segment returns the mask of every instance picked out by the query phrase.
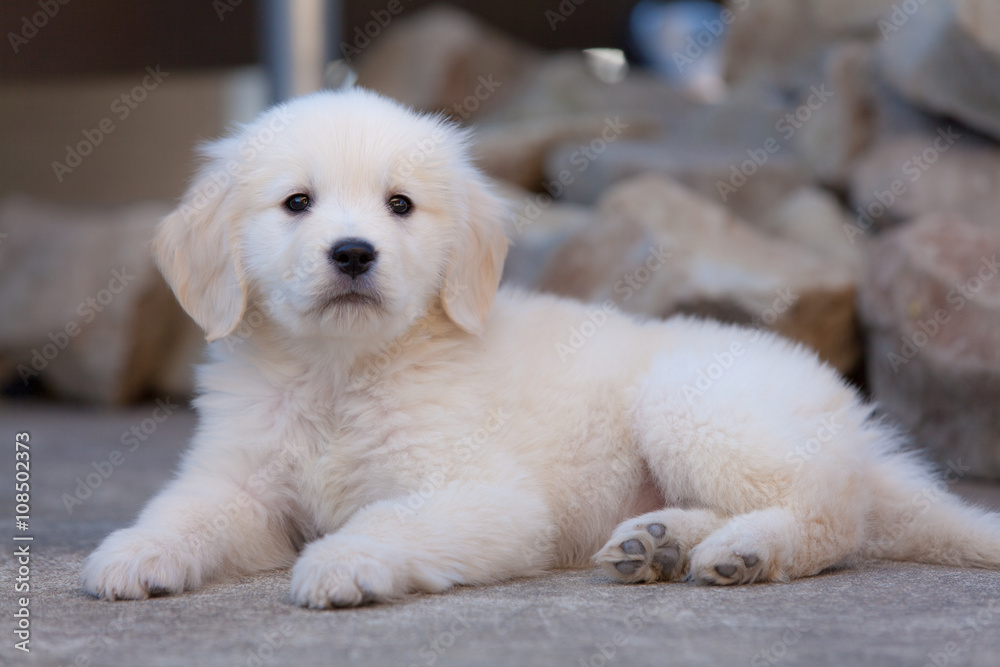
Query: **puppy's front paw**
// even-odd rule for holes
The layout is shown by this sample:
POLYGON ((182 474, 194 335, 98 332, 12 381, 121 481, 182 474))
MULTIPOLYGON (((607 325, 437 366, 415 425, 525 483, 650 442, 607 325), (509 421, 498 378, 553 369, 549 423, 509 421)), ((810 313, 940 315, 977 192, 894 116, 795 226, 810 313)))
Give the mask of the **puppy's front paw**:
POLYGON ((88 557, 81 575, 82 586, 88 593, 106 600, 129 599, 145 599, 151 595, 164 594, 176 594, 199 587, 201 580, 201 564, 191 556, 191 549, 186 547, 177 537, 134 528, 129 528, 114 532, 88 557))
POLYGON ((330 535, 306 547, 293 569, 291 587, 292 598, 296 604, 313 608, 350 607, 370 602, 385 601, 401 596, 407 592, 402 573, 404 565, 385 545, 360 537, 342 537, 330 535))

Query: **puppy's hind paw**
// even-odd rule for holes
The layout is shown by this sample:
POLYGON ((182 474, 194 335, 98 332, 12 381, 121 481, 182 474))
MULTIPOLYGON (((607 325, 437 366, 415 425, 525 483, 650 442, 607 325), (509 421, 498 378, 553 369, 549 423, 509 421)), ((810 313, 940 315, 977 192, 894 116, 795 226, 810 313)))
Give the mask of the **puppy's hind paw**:
POLYGON ((735 585, 751 583, 765 579, 764 572, 768 558, 753 551, 745 550, 738 552, 733 551, 717 552, 709 545, 699 545, 692 554, 691 577, 699 583, 713 585, 735 585))
POLYGON ((660 580, 678 580, 683 578, 682 546, 669 535, 666 526, 661 523, 637 523, 628 527, 620 526, 605 547, 593 558, 613 580, 624 583, 648 583, 660 580))

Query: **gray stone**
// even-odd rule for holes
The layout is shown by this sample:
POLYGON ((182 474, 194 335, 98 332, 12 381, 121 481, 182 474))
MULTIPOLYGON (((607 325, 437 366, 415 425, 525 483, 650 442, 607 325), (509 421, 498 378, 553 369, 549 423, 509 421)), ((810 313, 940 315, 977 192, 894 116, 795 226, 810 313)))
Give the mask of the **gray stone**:
POLYGON ((607 190, 616 184, 641 174, 654 173, 680 182, 710 200, 723 204, 743 218, 757 219, 764 215, 779 201, 810 182, 808 171, 792 149, 781 149, 773 154, 761 153, 767 139, 761 139, 752 148, 706 146, 699 148, 680 145, 673 141, 643 142, 625 140, 608 145, 602 153, 590 161, 581 146, 574 144, 561 146, 550 153, 546 166, 546 181, 568 182, 562 196, 568 200, 583 203, 593 203, 607 190), (754 162, 748 151, 767 155, 762 165, 754 162))
POLYGON ((0 240, 0 374, 7 382, 40 383, 59 397, 101 403, 126 403, 158 389, 188 393, 193 388, 189 361, 200 347, 198 331, 177 304, 154 265, 147 246, 159 219, 170 210, 166 204, 150 203, 99 209, 71 209, 38 203, 30 199, 9 198, 0 205, 0 229, 6 236, 0 240))
POLYGON ((1000 14, 994 0, 955 0, 947 2, 925 2, 917 11, 890 16, 888 21, 883 23, 885 38, 879 51, 880 70, 890 85, 913 103, 937 113, 954 117, 968 125, 1000 139, 1000 42, 1000 14))
POLYGON ((529 289, 537 288, 539 280, 553 253, 572 235, 595 223, 596 215, 589 207, 561 202, 544 193, 531 192, 516 186, 500 183, 499 191, 508 203, 510 214, 506 221, 506 234, 511 243, 504 266, 503 283, 529 289))
POLYGON ((868 330, 867 364, 874 395, 880 406, 907 429, 941 464, 960 462, 969 475, 1000 479, 1000 316, 1000 264, 1000 230, 974 225, 955 215, 934 214, 884 234, 871 243, 867 273, 860 287, 859 308, 868 330))
POLYGON ((546 182, 564 184, 561 196, 571 201, 591 204, 614 184, 642 173, 653 172, 678 180, 709 198, 725 204, 745 218, 754 219, 774 206, 775 202, 813 180, 794 147, 796 134, 814 120, 812 109, 786 108, 752 86, 742 86, 720 104, 686 104, 661 117, 662 131, 658 137, 640 141, 621 136, 605 142, 601 136, 592 143, 567 142, 550 150, 546 160, 545 173, 546 182))
POLYGON ((804 86, 817 82, 825 49, 843 39, 875 37, 879 19, 889 11, 896 0, 727 0, 726 6, 734 15, 726 42, 725 72, 728 80, 738 81, 750 78, 773 84, 804 86))
MULTIPOLYGON (((833 47, 827 54, 824 63, 825 78, 822 85, 833 95, 815 111, 812 117, 795 136, 795 146, 802 158, 821 182, 839 188, 846 187, 854 160, 866 149, 874 137, 876 124, 876 99, 871 49, 866 43, 850 42, 833 47)), ((809 103, 807 97, 800 103, 809 103)))
POLYGON ((728 0, 725 6, 734 13, 735 19, 730 26, 725 45, 724 69, 727 80, 738 81, 749 78, 771 81, 803 78, 804 72, 815 69, 819 61, 819 49, 830 39, 826 31, 819 31, 807 3, 794 0, 728 0), (769 35, 767 39, 760 38, 765 34, 769 35))
POLYGON ((855 34, 870 34, 876 30, 877 24, 900 0, 803 0, 802 4, 807 6, 815 23, 825 31, 836 35, 855 34))
POLYGON ((875 94, 876 124, 874 141, 882 141, 891 138, 926 135, 934 135, 942 123, 942 119, 914 105, 888 85, 876 72, 874 86, 875 94))
POLYGON ((864 236, 859 241, 849 237, 843 227, 853 222, 835 197, 828 191, 813 186, 800 189, 780 202, 771 212, 754 223, 756 227, 771 234, 796 243, 830 261, 835 262, 853 275, 858 275, 864 263, 864 236))
POLYGON ((852 236, 873 231, 932 212, 949 212, 956 213, 973 222, 993 227, 1000 225, 997 213, 1000 209, 1000 148, 977 140, 966 128, 944 121, 936 134, 923 134, 885 138, 876 144, 857 161, 850 185, 853 225, 852 236))
POLYGON ((675 119, 700 106, 689 99, 682 93, 651 74, 636 70, 629 71, 626 77, 613 83, 600 79, 582 54, 569 52, 549 56, 536 63, 518 83, 510 97, 477 120, 484 125, 597 113, 612 118, 623 113, 631 116, 642 115, 660 122, 666 127, 675 119))
POLYGON ((548 57, 520 83, 516 94, 478 122, 473 149, 477 163, 493 176, 535 191, 553 191, 553 186, 544 187, 546 158, 551 151, 564 144, 587 149, 592 143, 598 147, 633 137, 649 137, 663 131, 669 121, 696 107, 679 92, 653 77, 641 72, 632 72, 614 84, 601 80, 582 55, 565 53, 548 57))
POLYGON ((749 164, 753 177, 749 186, 735 188, 730 201, 743 216, 761 213, 777 199, 804 184, 808 178, 791 145, 795 129, 783 116, 789 111, 751 87, 736 89, 724 104, 697 104, 663 82, 642 72, 631 72, 616 84, 599 80, 584 58, 569 53, 550 57, 524 82, 516 99, 509 100, 480 121, 476 146, 477 159, 491 174, 535 191, 543 190, 577 203, 593 203, 605 189, 622 179, 649 170, 669 174, 708 194, 718 192, 721 184, 744 177, 736 173, 753 152, 764 165, 749 164), (765 152, 764 145, 772 146, 772 153, 765 152))
POLYGON ((493 176, 532 190, 543 189, 545 158, 554 147, 568 143, 578 146, 587 146, 593 141, 603 141, 602 136, 612 136, 616 139, 652 134, 660 127, 652 117, 632 113, 609 115, 605 112, 593 111, 574 114, 561 114, 481 126, 476 129, 473 156, 479 166, 493 176))
MULTIPOLYGON (((471 14, 445 5, 437 5, 413 14, 404 13, 394 17, 357 55, 358 85, 370 88, 423 111, 443 111, 460 121, 473 121, 499 104, 514 91, 519 79, 536 66, 539 56, 533 49, 484 24, 471 14)), ((349 50, 347 61, 354 66, 353 51, 349 50)))
POLYGON ((859 346, 855 332, 853 277, 847 269, 796 244, 764 234, 723 207, 673 181, 649 174, 619 184, 605 195, 598 206, 596 222, 570 238, 553 255, 539 284, 544 290, 592 301, 615 300, 623 310, 659 318, 683 311, 757 326, 766 326, 816 349, 825 360, 846 373, 858 362, 859 346))
POLYGON ((1000 56, 1000 5, 990 0, 957 0, 958 20, 962 27, 978 46, 995 55, 1000 56))

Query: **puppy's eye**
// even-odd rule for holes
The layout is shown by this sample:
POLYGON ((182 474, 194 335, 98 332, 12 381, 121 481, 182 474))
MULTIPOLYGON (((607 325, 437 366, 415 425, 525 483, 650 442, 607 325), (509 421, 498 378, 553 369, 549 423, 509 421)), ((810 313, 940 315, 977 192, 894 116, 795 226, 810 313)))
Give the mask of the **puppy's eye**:
POLYGON ((401 195, 395 195, 389 199, 387 203, 391 211, 396 214, 402 216, 408 214, 411 210, 413 205, 410 199, 401 195))
POLYGON ((307 195, 299 193, 291 196, 286 200, 284 205, 289 211, 296 212, 301 212, 305 210, 309 207, 310 203, 309 197, 307 195))

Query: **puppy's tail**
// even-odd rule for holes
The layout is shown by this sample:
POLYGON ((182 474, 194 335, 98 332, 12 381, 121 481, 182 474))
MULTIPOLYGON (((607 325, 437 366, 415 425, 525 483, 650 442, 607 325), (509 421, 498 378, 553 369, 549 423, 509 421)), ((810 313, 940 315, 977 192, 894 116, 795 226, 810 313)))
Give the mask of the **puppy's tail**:
POLYGON ((1000 569, 1000 515, 971 505, 952 493, 949 488, 964 474, 960 462, 953 462, 943 476, 935 474, 927 464, 911 454, 892 453, 879 456, 871 477, 873 508, 870 517, 865 557, 954 566, 1000 569))

